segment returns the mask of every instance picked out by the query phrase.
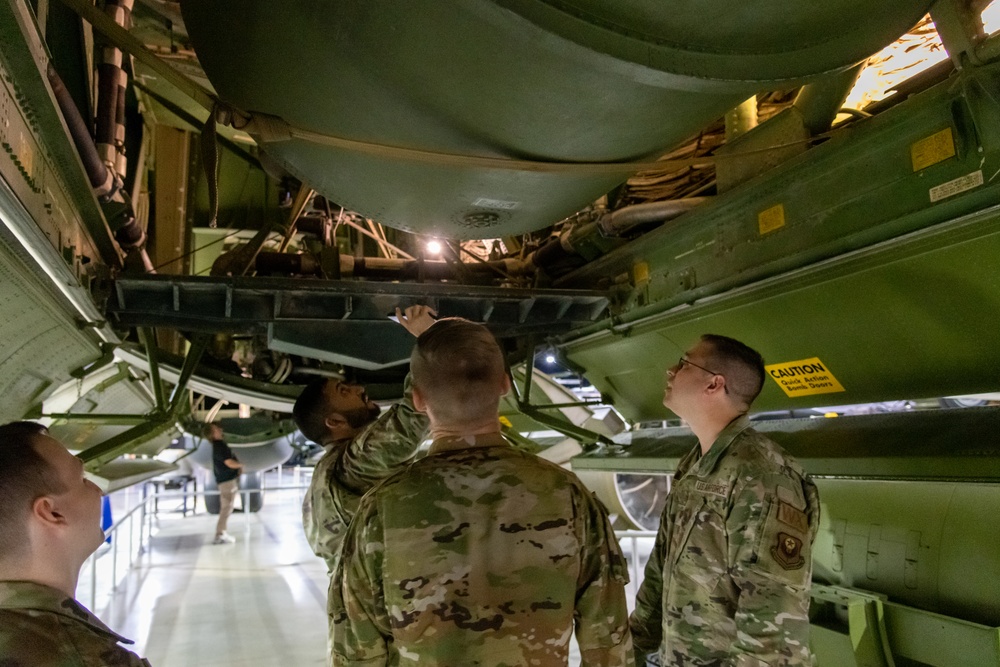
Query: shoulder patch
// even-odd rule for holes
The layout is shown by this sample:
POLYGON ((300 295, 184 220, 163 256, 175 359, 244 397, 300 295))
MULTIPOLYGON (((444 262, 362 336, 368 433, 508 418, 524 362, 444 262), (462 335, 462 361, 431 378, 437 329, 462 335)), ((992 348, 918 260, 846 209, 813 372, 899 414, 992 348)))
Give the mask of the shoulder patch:
POLYGON ((728 489, 728 486, 724 484, 715 484, 698 480, 695 485, 697 491, 723 497, 725 497, 728 489))
POLYGON ((781 522, 798 531, 803 534, 808 534, 809 530, 808 519, 805 513, 797 509, 791 505, 783 501, 779 500, 777 511, 777 519, 781 522))
POLYGON ((781 567, 786 570, 792 570, 801 568, 805 564, 805 560, 801 554, 803 543, 801 539, 780 531, 777 535, 776 543, 771 549, 772 556, 781 567))

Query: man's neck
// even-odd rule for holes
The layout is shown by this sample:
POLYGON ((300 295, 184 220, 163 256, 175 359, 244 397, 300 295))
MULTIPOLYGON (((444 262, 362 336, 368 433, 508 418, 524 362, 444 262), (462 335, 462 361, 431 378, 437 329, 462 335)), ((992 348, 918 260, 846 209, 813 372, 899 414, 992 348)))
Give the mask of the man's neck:
POLYGON ((74 568, 67 563, 61 563, 44 566, 45 559, 31 555, 26 562, 11 563, 0 561, 0 581, 27 581, 48 586, 60 591, 70 598, 74 598, 79 575, 79 566, 74 568))
POLYGON ((733 410, 721 410, 719 411, 710 411, 687 420, 689 426, 698 439, 702 453, 705 456, 723 430, 733 421, 744 414, 733 410))
POLYGON ((437 424, 432 421, 430 428, 430 436, 432 440, 447 437, 459 437, 476 436, 492 434, 498 434, 502 431, 497 417, 490 420, 485 420, 478 422, 469 422, 453 424, 437 424))

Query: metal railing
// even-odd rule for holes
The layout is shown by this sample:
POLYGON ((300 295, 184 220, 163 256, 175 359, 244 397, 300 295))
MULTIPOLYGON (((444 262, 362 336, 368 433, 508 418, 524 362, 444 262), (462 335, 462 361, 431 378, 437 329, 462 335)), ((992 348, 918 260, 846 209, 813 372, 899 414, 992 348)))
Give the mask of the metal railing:
POLYGON ((629 583, 626 589, 629 600, 634 600, 643 577, 644 564, 652 545, 648 549, 644 543, 640 549, 640 539, 644 542, 655 539, 656 531, 642 530, 621 530, 614 532, 623 552, 627 556, 629 568, 629 583))
MULTIPOLYGON (((218 490, 173 491, 150 491, 144 484, 142 498, 119 519, 104 531, 108 548, 101 547, 88 558, 81 571, 89 573, 89 609, 95 610, 99 586, 113 594, 117 592, 120 584, 140 558, 151 553, 150 544, 154 531, 153 519, 160 513, 173 510, 159 510, 158 501, 173 500, 192 501, 192 514, 194 514, 198 498, 220 495, 218 490), (105 563, 110 552, 110 568, 99 569, 99 563, 105 563), (127 541, 122 544, 123 533, 127 533, 127 541), (119 557, 123 549, 125 558, 119 557), (138 536, 136 536, 136 524, 138 524, 138 536)), ((297 483, 304 477, 298 467, 294 468, 293 479, 297 482, 289 486, 282 485, 282 470, 278 467, 278 486, 267 487, 264 478, 260 489, 241 489, 239 494, 242 498, 243 508, 249 508, 251 494, 293 490, 300 491, 308 490, 308 484, 297 483)), ((249 530, 251 512, 244 509, 244 526, 249 530)))

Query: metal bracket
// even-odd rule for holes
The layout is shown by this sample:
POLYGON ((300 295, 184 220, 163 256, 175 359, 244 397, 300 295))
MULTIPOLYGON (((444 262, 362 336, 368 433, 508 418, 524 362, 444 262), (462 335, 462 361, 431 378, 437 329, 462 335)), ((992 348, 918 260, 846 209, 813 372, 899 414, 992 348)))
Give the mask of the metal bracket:
POLYGON ((605 436, 575 425, 547 414, 543 410, 551 408, 568 407, 592 404, 585 402, 569 404, 557 404, 538 406, 530 404, 530 396, 534 367, 534 356, 536 348, 534 340, 530 338, 528 346, 523 390, 518 393, 513 376, 508 369, 511 385, 514 390, 518 409, 527 416, 567 436, 577 440, 584 444, 599 443, 606 446, 615 447, 615 443, 605 436))
MULTIPOLYGON (((176 416, 189 381, 209 342, 209 336, 199 336, 192 344, 185 358, 178 380, 171 393, 170 398, 165 410, 157 408, 145 417, 144 421, 113 437, 80 453, 78 456, 90 469, 108 462, 127 452, 132 443, 159 430, 176 420, 176 416)), ((153 358, 151 356, 151 377, 153 376, 152 365, 153 358)), ((129 418, 133 416, 121 416, 129 418)))
POLYGON ((888 637, 885 621, 884 595, 835 586, 813 584, 812 597, 818 600, 846 606, 848 611, 849 636, 858 667, 896 667, 888 637))

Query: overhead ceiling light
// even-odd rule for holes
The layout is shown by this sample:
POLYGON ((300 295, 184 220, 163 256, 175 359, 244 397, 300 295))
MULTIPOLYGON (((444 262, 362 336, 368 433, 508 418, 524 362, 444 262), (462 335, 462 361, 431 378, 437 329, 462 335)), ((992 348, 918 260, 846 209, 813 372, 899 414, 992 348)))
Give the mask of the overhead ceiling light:
POLYGON ((434 240, 430 240, 426 245, 426 249, 429 254, 433 255, 437 255, 441 253, 442 249, 442 245, 440 241, 434 240))
POLYGON ((553 364, 556 362, 556 358, 553 354, 549 354, 545 356, 545 358, 546 363, 553 364))

